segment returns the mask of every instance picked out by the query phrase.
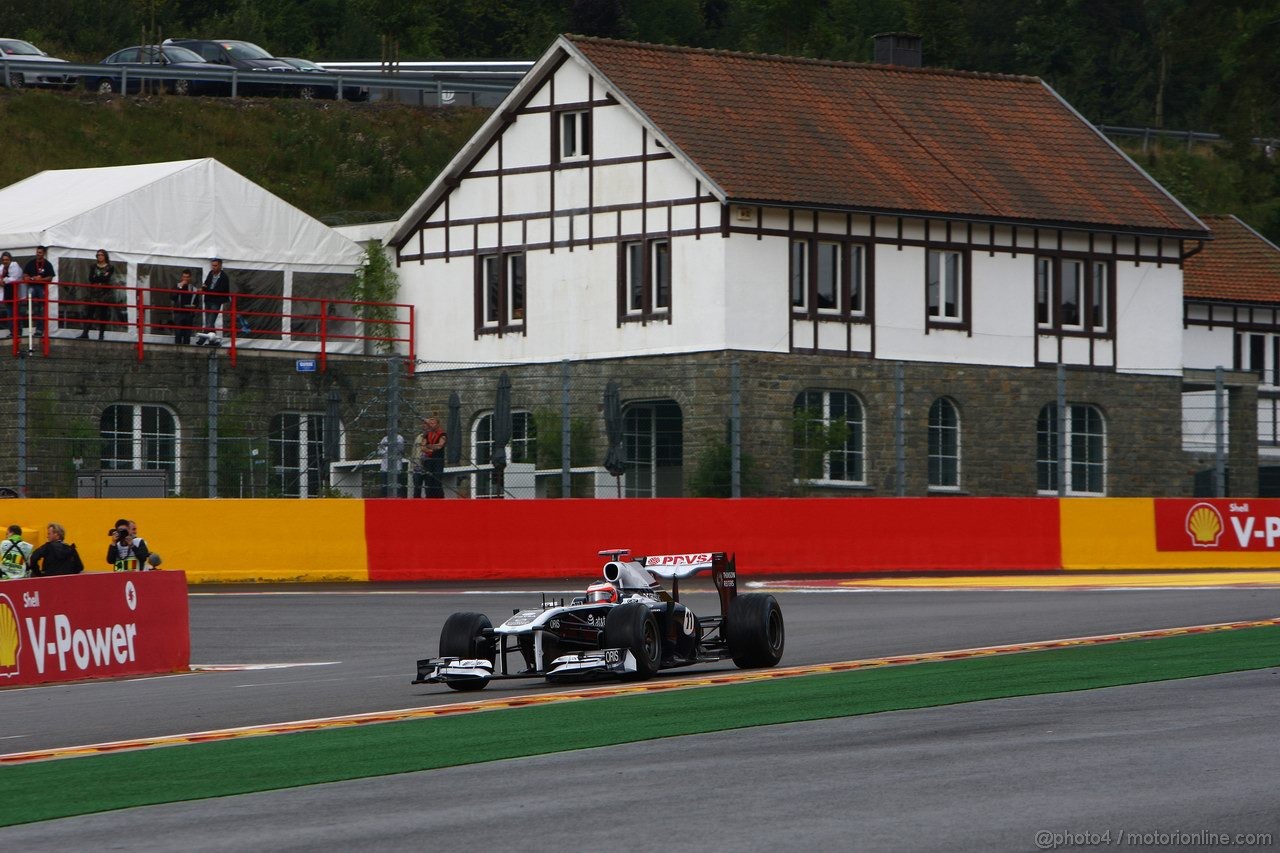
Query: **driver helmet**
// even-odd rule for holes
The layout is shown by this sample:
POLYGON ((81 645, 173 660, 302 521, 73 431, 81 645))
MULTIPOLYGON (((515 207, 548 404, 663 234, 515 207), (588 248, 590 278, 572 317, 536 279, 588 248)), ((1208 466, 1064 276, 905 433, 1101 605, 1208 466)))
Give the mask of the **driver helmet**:
POLYGON ((586 594, 586 603, 617 603, 619 599, 618 593, 616 588, 612 583, 602 581, 591 584, 588 588, 586 594))

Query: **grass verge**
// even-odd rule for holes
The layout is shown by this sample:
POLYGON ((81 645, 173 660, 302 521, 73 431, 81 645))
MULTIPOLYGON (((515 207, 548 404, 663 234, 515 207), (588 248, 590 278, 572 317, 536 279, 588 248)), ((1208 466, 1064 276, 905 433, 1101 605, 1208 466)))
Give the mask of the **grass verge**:
POLYGON ((437 768, 705 732, 1039 694, 1082 690, 1280 666, 1280 627, 1264 627, 1131 642, 802 677, 657 694, 620 697, 346 729, 157 749, 10 767, 0 770, 0 826, 136 806, 197 799, 437 768))

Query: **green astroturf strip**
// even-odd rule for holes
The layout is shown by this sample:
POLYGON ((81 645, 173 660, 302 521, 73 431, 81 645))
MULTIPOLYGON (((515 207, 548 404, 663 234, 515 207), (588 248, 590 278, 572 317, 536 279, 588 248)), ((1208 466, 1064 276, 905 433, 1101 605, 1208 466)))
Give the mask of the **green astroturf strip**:
POLYGON ((220 796, 413 771, 720 730, 1191 677, 1280 666, 1280 627, 1264 627, 1148 640, 780 679, 771 681, 555 704, 388 724, 172 747, 0 768, 0 826, 135 806, 220 796))

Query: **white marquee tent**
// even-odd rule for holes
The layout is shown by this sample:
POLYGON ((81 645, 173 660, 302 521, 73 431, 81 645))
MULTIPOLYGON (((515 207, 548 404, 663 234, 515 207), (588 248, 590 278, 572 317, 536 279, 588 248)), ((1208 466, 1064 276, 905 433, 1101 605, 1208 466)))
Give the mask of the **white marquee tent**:
POLYGON ((48 245, 51 257, 68 256, 92 258, 97 248, 107 247, 112 253, 139 263, 198 262, 221 256, 228 266, 250 266, 262 269, 304 268, 315 271, 352 271, 361 263, 361 248, 322 223, 211 158, 114 167, 45 171, 0 190, 0 246, 26 253, 37 245, 48 245))
POLYGON ((0 190, 0 245, 21 261, 32 256, 37 245, 45 245, 63 283, 84 281, 97 248, 106 248, 121 274, 121 284, 130 287, 172 287, 181 268, 190 268, 199 280, 208 270, 211 258, 221 257, 239 293, 264 295, 278 301, 260 304, 261 310, 281 311, 279 298, 342 297, 343 285, 364 260, 361 246, 215 160, 205 159, 112 167, 45 171, 0 190))

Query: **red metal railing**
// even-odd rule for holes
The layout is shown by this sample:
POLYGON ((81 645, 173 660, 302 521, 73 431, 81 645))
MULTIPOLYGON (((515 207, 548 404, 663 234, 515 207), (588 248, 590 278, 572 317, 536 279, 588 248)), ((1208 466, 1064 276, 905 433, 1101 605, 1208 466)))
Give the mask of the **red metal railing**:
POLYGON ((236 365, 239 351, 269 349, 297 353, 316 353, 320 371, 327 369, 328 355, 362 353, 371 348, 376 352, 406 353, 410 371, 416 356, 414 305, 327 298, 233 293, 217 312, 196 293, 194 306, 178 305, 179 297, 191 298, 191 292, 165 288, 126 288, 117 286, 58 282, 59 297, 46 295, 1 303, 7 312, 2 322, 12 337, 12 355, 18 355, 25 340, 29 350, 48 356, 55 329, 60 342, 74 337, 64 333, 102 330, 115 333, 111 340, 133 342, 140 362, 148 346, 174 346, 176 341, 161 341, 158 336, 176 337, 186 331, 194 338, 221 313, 220 329, 232 366, 236 365), (42 336, 33 334, 36 323, 45 328, 42 336), (72 287, 79 298, 61 297, 72 287))

